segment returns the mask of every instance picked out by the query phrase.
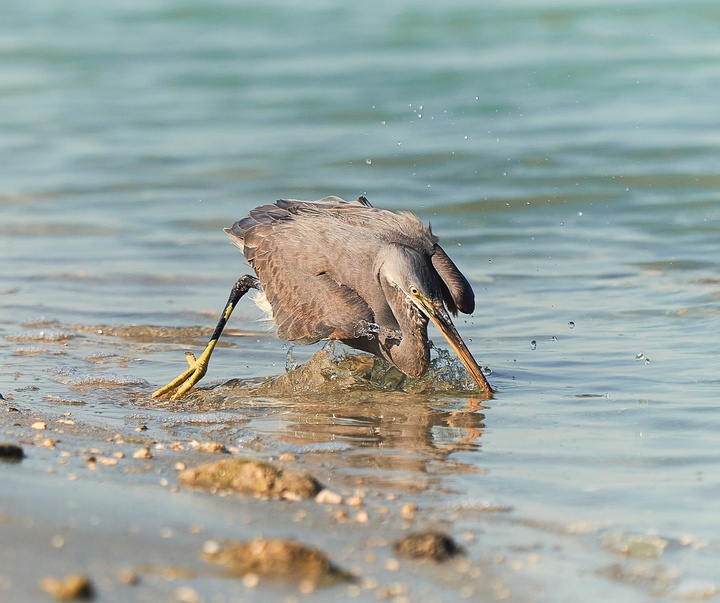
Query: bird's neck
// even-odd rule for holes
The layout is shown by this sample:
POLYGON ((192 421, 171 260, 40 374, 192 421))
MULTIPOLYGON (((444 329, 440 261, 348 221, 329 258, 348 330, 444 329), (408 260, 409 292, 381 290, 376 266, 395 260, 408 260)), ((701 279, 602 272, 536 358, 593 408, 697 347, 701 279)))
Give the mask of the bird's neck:
POLYGON ((402 311, 396 313, 396 319, 400 327, 402 335, 401 339, 380 336, 380 348, 383 355, 392 364, 408 376, 415 379, 424 375, 429 365, 429 348, 427 334, 427 327, 428 319, 420 312, 413 307, 406 306, 402 311))

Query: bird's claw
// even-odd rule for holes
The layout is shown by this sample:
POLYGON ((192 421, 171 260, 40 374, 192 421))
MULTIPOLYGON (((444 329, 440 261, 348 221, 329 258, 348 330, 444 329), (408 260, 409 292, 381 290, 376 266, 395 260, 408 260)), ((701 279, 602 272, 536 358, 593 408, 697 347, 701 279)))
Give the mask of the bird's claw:
POLYGON ((186 359, 189 365, 189 368, 168 384, 156 390, 150 397, 157 398, 172 393, 171 398, 173 400, 180 398, 198 382, 203 378, 207 370, 208 362, 208 356, 204 353, 197 360, 192 352, 186 352, 186 359))
POLYGON ((371 340, 381 336, 385 339, 394 339, 398 341, 402 339, 402 332, 385 328, 378 324, 369 322, 361 319, 355 326, 354 333, 355 337, 366 337, 371 340))
POLYGON ((366 337, 371 340, 380 334, 381 330, 380 325, 363 320, 361 320, 355 325, 354 332, 355 337, 366 337))

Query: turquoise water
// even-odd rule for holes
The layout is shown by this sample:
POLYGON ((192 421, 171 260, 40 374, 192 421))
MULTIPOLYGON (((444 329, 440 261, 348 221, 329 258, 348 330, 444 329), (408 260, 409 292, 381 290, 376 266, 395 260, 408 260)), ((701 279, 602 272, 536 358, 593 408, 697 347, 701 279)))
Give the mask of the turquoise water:
MULTIPOLYGON (((480 473, 442 475, 453 496, 437 505, 509 505, 513 512, 479 527, 482 556, 500 553, 521 563, 531 549, 541 556, 534 575, 518 577, 529 599, 638 601, 719 596, 720 534, 716 517, 720 485, 720 310, 719 9, 716 2, 467 2, 421 3, 171 2, 61 3, 37 0, 0 6, 0 394, 14 393, 16 401, 43 404, 23 388, 38 386, 48 395, 79 395, 48 372, 60 364, 86 371, 89 345, 122 349, 123 373, 159 386, 176 373, 188 343, 103 339, 100 333, 79 335, 76 325, 212 326, 232 284, 246 268, 221 231, 256 205, 282 197, 367 196, 376 206, 415 212, 432 227, 475 288, 479 309, 457 325, 480 363, 490 366, 498 395, 485 412, 484 431, 475 444, 451 456, 480 473), (667 544, 658 559, 628 559, 607 542, 630 536, 660 536, 667 544)), ((275 374, 286 364, 283 344, 262 332, 252 303, 240 306, 231 324, 258 336, 231 338, 234 348, 217 351, 207 380, 275 374)), ((124 420, 127 406, 84 391, 86 419, 124 420)), ((292 431, 293 420, 280 416, 255 428, 292 431)), ((436 430, 436 439, 453 438, 453 432, 436 430)))

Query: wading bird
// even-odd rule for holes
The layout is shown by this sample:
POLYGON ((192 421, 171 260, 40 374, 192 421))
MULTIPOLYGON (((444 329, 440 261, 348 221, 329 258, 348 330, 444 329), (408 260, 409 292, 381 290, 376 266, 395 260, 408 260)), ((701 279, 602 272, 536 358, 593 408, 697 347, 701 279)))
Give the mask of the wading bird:
POLYGON ((190 368, 168 384, 153 393, 153 398, 172 393, 174 398, 182 396, 204 376, 212 353, 229 317, 240 299, 251 287, 260 291, 255 302, 270 314, 277 327, 277 337, 301 344, 309 344, 324 340, 336 340, 383 358, 411 378, 420 378, 428 370, 430 355, 427 327, 429 319, 434 323, 458 355, 482 391, 489 396, 493 390, 447 314, 472 313, 475 307, 474 294, 467 280, 440 246, 437 237, 414 215, 406 212, 396 213, 375 208, 363 197, 349 203, 337 197, 327 197, 318 201, 282 200, 250 210, 249 215, 225 230, 233 244, 240 249, 257 276, 244 275, 235 284, 219 321, 203 353, 196 359, 189 358, 190 368))

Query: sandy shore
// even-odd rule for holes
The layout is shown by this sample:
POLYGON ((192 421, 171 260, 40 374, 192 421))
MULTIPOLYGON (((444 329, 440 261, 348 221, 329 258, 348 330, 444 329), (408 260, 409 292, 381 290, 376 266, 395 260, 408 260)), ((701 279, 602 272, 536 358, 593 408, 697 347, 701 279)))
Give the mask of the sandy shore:
POLYGON ((20 603, 53 599, 41 589, 43 578, 81 574, 90 580, 95 601, 335 601, 339 600, 380 601, 523 600, 525 585, 511 588, 505 559, 483 537, 483 526, 507 510, 464 504, 453 498, 452 476, 475 470, 452 460, 452 451, 473 446, 473 434, 482 428, 482 414, 475 409, 464 411, 440 410, 426 399, 369 394, 335 400, 335 416, 327 400, 301 396, 284 402, 244 397, 243 413, 230 413, 239 403, 235 388, 229 386, 201 393, 183 405, 150 402, 147 385, 118 386, 113 395, 126 401, 122 408, 76 409, 72 400, 34 407, 25 396, 6 391, 1 402, 2 441, 21 446, 24 459, 0 463, 3 485, 0 507, 0 599, 20 603), (185 469, 231 457, 267 461, 280 469, 310 474, 332 496, 297 500, 198 490, 182 486, 177 477, 185 469), (295 541, 327 555, 331 563, 351 577, 327 586, 303 578, 232 574, 209 560, 206 552, 236 541, 246 542, 260 537, 295 541), (444 561, 410 559, 398 553, 393 544, 406 535, 430 530, 448 535, 464 552, 444 561), (454 425, 457 436, 438 443, 431 434, 437 425, 454 425), (357 441, 365 434, 371 446, 348 445, 343 433, 357 441), (368 425, 361 417, 377 416, 376 425, 368 425))

